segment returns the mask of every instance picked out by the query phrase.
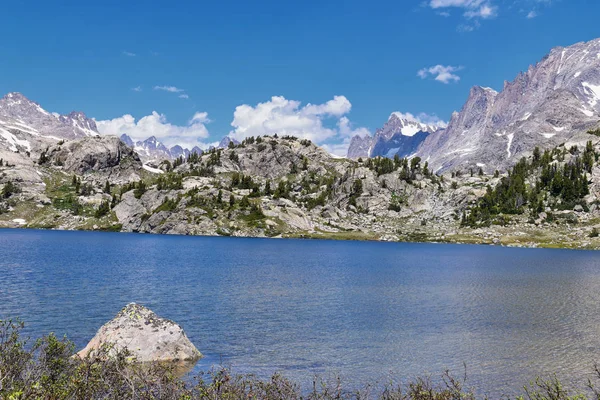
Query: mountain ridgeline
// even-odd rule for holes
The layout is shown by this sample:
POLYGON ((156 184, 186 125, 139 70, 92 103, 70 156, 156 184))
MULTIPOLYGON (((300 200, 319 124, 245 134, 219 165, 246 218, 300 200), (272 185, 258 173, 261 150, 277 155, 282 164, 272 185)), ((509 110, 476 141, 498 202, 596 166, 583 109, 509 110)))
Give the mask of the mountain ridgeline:
POLYGON ((407 241, 490 243, 525 246, 552 246, 600 248, 598 234, 600 215, 600 146, 595 131, 590 131, 583 146, 559 146, 551 151, 534 150, 533 155, 520 161, 507 174, 496 171, 489 175, 481 168, 457 169, 451 173, 435 174, 430 164, 419 157, 378 157, 353 160, 335 158, 309 141, 289 136, 250 137, 238 144, 230 141, 229 146, 161 162, 158 168, 148 168, 134 150, 116 137, 90 137, 57 143, 36 157, 14 152, 11 161, 0 160, 0 226, 63 229, 109 230, 166 234, 320 238, 407 241))
MULTIPOLYGON (((439 172, 468 168, 481 168, 490 173, 496 170, 506 171, 524 156, 530 155, 535 147, 550 150, 563 143, 574 142, 585 142, 586 131, 596 126, 600 118, 600 39, 563 48, 556 47, 538 63, 519 75, 511 82, 506 82, 501 93, 486 87, 473 87, 466 102, 460 111, 453 114, 446 129, 430 133, 411 154, 428 161, 434 171, 439 172)), ((379 139, 379 130, 373 138, 355 137, 347 154, 351 158, 370 156, 394 156, 383 151, 375 151, 375 145, 379 139)))
POLYGON ((241 143, 226 137, 217 148, 188 150, 180 146, 167 147, 155 137, 135 142, 126 133, 120 137, 99 135, 95 121, 76 111, 65 116, 48 112, 19 93, 11 93, 0 99, 0 227, 105 230, 169 234, 284 237, 485 243, 525 246, 600 248, 600 40, 557 49, 499 92, 475 86, 461 112, 453 114, 449 124, 426 125, 409 116, 394 112, 373 137, 354 137, 347 158, 334 157, 308 140, 278 135, 245 138, 241 143))

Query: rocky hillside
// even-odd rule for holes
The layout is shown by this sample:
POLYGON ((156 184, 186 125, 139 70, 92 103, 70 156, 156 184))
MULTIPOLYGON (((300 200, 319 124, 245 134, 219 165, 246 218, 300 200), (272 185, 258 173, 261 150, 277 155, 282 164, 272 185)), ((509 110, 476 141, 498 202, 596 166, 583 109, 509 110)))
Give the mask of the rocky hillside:
POLYGON ((434 175, 428 163, 416 158, 372 158, 361 161, 334 158, 311 142, 290 137, 272 137, 250 138, 241 143, 161 164, 161 169, 145 168, 136 153, 115 137, 86 138, 62 143, 50 148, 40 159, 17 165, 3 159, 0 169, 0 226, 63 229, 92 229, 171 234, 317 238, 486 243, 528 246, 553 246, 599 248, 600 205, 600 145, 595 135, 587 134, 589 144, 582 147, 559 146, 551 152, 539 152, 508 175, 497 173, 490 175, 479 169, 434 175))
POLYGON ((522 156, 530 154, 537 145, 548 150, 566 142, 585 144, 585 132, 600 121, 600 38, 586 43, 579 43, 566 48, 556 47, 539 62, 520 74, 511 82, 505 82, 503 90, 499 93, 490 88, 474 87, 460 112, 454 113, 446 130, 428 137, 419 148, 417 155, 427 160, 436 172, 460 168, 481 166, 485 171, 492 172, 496 169, 504 170, 515 164, 522 156))
POLYGON ((352 159, 381 156, 393 158, 396 154, 400 157, 405 157, 414 153, 429 134, 435 133, 441 130, 439 126, 424 124, 415 120, 410 119, 398 113, 392 113, 387 121, 382 128, 378 129, 373 137, 358 135, 352 138, 348 151, 348 157, 352 159))

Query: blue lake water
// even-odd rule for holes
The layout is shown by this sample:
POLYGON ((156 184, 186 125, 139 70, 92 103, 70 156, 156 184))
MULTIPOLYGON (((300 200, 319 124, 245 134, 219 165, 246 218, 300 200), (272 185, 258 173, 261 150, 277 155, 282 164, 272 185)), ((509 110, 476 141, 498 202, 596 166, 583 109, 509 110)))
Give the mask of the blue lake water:
POLYGON ((101 326, 129 302, 136 301, 181 324, 191 340, 205 356, 194 369, 203 371, 218 363, 233 367, 234 372, 253 373, 265 378, 276 371, 307 385, 315 374, 327 377, 340 374, 349 386, 390 379, 402 380, 429 373, 436 377, 447 368, 462 375, 464 362, 467 367, 468 383, 489 394, 512 393, 537 375, 584 379, 600 356, 600 252, 514 249, 480 246, 188 237, 109 233, 20 230, 0 230, 0 319, 18 316, 27 323, 27 334, 36 337, 52 332, 67 336, 82 348, 101 326))

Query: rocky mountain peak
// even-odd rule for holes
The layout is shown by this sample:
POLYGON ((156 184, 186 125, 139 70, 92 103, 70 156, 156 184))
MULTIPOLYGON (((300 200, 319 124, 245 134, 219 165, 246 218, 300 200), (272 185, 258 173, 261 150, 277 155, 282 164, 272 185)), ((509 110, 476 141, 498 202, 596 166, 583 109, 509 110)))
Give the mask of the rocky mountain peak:
POLYGON ((237 140, 228 136, 226 136, 222 138, 217 148, 227 148, 229 145, 229 143, 233 142, 233 144, 238 145, 241 143, 237 140))
POLYGON ((429 164, 438 170, 464 168, 475 165, 484 166, 489 170, 505 169, 516 162, 519 158, 530 153, 535 147, 550 148, 578 137, 585 139, 585 131, 600 120, 600 38, 589 42, 583 42, 567 47, 557 47, 526 71, 518 73, 514 80, 505 83, 502 91, 498 93, 492 89, 477 86, 472 88, 468 98, 458 115, 453 117, 444 135, 431 135, 420 147, 417 155, 430 159, 429 164))
POLYGON ((386 157, 392 157, 396 155, 403 157, 407 156, 413 153, 427 136, 438 131, 440 127, 418 121, 414 117, 397 112, 393 112, 389 117, 387 121, 382 128, 377 129, 373 137, 367 136, 364 137, 356 136, 351 139, 347 157, 351 158, 385 156, 386 157))
POLYGON ((11 92, 0 98, 0 146, 7 148, 11 151, 39 152, 50 144, 65 139, 74 139, 91 136, 95 136, 99 134, 94 120, 87 118, 84 114, 79 112, 63 115, 48 112, 35 102, 18 92, 11 92))
POLYGON ((134 143, 131 137, 126 134, 122 134, 120 137, 121 141, 122 141, 127 145, 132 148, 134 147, 134 143))

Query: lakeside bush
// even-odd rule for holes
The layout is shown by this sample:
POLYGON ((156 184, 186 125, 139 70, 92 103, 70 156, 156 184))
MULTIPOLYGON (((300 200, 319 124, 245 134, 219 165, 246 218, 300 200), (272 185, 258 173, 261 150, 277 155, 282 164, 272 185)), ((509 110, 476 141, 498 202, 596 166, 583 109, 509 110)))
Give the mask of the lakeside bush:
MULTIPOLYGON (((0 398, 13 400, 30 399, 170 399, 188 400, 197 399, 215 400, 228 399, 285 400, 343 400, 348 399, 365 400, 370 399, 393 400, 473 400, 477 398, 474 391, 465 387, 466 377, 458 380, 446 371, 437 383, 428 378, 418 378, 405 385, 390 383, 372 386, 364 386, 362 390, 347 391, 339 378, 331 382, 319 379, 314 380, 311 388, 306 389, 278 374, 273 375, 270 379, 262 380, 250 375, 232 374, 228 368, 217 369, 201 374, 189 382, 177 377, 173 368, 162 363, 140 364, 132 363, 131 354, 126 351, 111 352, 106 348, 94 355, 81 359, 75 356, 75 345, 65 338, 59 338, 52 334, 31 343, 20 334, 24 326, 21 321, 0 321, 0 398)), ((600 399, 600 393, 590 381, 585 394, 566 389, 557 379, 546 380, 538 379, 524 388, 524 393, 514 400, 571 400, 600 399)), ((600 380, 600 370, 595 367, 595 377, 600 380)))

